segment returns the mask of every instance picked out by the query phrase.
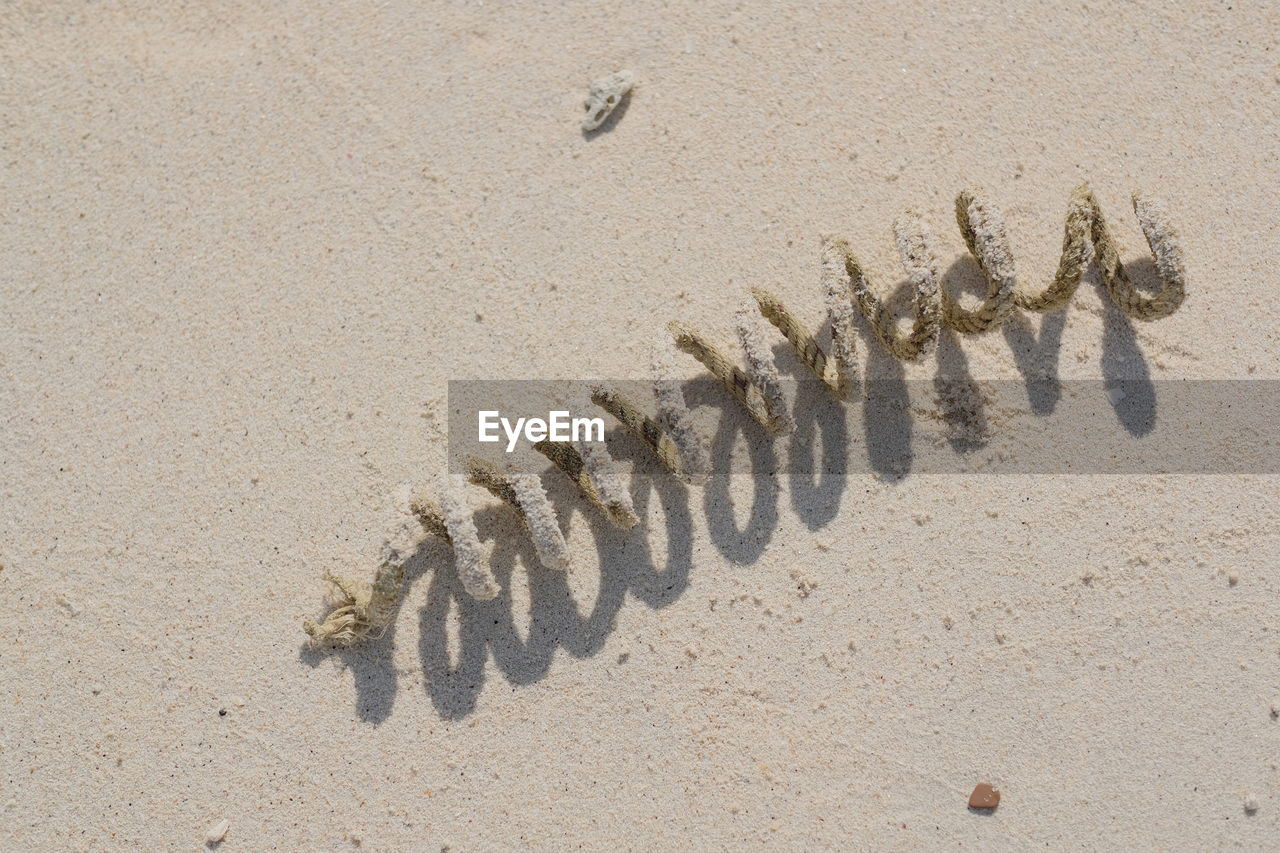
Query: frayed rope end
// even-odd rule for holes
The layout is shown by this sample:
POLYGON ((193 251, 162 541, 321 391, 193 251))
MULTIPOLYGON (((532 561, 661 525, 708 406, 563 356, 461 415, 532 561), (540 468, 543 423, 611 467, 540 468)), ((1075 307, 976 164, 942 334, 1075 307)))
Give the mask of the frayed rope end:
POLYGON ((333 587, 336 593, 332 608, 321 623, 305 618, 302 629, 310 636, 309 644, 313 646, 327 645, 348 647, 382 634, 389 625, 400 597, 404 567, 388 561, 379 568, 373 584, 327 573, 325 578, 333 587))

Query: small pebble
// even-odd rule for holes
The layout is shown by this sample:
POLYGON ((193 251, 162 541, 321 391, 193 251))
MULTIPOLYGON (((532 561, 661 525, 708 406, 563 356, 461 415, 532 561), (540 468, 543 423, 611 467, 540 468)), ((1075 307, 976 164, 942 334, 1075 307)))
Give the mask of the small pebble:
POLYGON ((206 833, 205 840, 205 845, 215 845, 221 843, 227 834, 230 825, 229 820, 223 819, 208 829, 206 833))
POLYGON ((978 783, 969 797, 968 807, 978 809, 995 809, 1000 801, 1000 792, 987 783, 978 783))
POLYGON ((1254 795, 1250 794, 1245 797, 1243 805, 1244 810, 1247 815, 1253 815, 1257 813, 1260 807, 1258 799, 1254 795))

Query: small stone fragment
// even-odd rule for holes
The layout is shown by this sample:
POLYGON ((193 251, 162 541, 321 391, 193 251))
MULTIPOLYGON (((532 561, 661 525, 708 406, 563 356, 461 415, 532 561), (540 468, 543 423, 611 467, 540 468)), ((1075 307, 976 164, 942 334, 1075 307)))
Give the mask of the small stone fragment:
POLYGON ((228 819, 223 819, 208 829, 206 833, 205 840, 205 845, 215 845, 221 843, 225 837, 229 829, 230 824, 228 819))
POLYGON ((994 809, 998 806, 1000 799, 1000 793, 987 783, 978 783, 969 797, 968 807, 978 809, 994 809))
POLYGON ((1243 803, 1243 807, 1246 814, 1251 816, 1257 813, 1260 807, 1257 797, 1252 794, 1247 794, 1243 803))
POLYGON ((624 69, 591 82, 588 96, 584 104, 587 114, 582 123, 582 130, 589 132, 598 129, 631 89, 633 85, 633 77, 630 71, 624 69))

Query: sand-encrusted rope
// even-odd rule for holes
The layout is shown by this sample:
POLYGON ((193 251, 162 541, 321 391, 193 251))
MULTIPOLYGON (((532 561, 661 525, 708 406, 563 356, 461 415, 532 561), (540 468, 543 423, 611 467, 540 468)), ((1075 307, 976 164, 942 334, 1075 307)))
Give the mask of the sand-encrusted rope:
POLYGON ((468 479, 453 474, 451 488, 445 490, 439 510, 424 500, 416 505, 418 516, 428 528, 437 532, 443 527, 444 537, 452 545, 455 557, 455 570, 466 592, 477 600, 492 600, 502 591, 487 563, 487 557, 478 535, 471 510, 465 499, 463 488, 468 479))
MULTIPOLYGON (((710 477, 711 469, 708 439, 697 430, 674 369, 674 351, 669 343, 662 341, 652 348, 651 365, 654 377, 652 385, 657 412, 656 421, 651 422, 656 429, 646 429, 643 438, 652 431, 664 437, 678 449, 679 466, 671 468, 678 478, 692 485, 704 485, 710 477)), ((660 443, 650 442, 650 446, 658 453, 660 443)), ((619 419, 634 430, 635 424, 619 419)))
POLYGON ((617 470, 617 465, 601 442, 554 442, 543 439, 534 445, 535 449, 547 457, 574 482, 588 499, 603 511, 612 523, 623 529, 630 529, 640 521, 635 513, 627 483, 617 470))
POLYGON ((382 560, 377 568, 373 582, 327 573, 324 579, 332 585, 334 593, 330 611, 321 624, 309 619, 304 620, 303 627, 314 643, 327 642, 342 646, 355 644, 383 631, 389 623, 402 593, 407 553, 389 550, 384 544, 382 560))
MULTIPOLYGON (((777 296, 761 286, 751 290, 757 310, 785 336, 801 361, 838 399, 851 399, 858 386, 855 342, 857 333, 854 313, 855 307, 869 320, 875 334, 890 353, 903 360, 916 360, 926 353, 937 337, 940 312, 940 266, 929 231, 917 214, 909 212, 895 220, 894 231, 900 256, 912 285, 914 320, 910 332, 899 334, 893 314, 868 283, 865 273, 846 241, 828 236, 823 238, 821 276, 825 304, 832 329, 832 352, 828 354, 808 329, 788 310, 777 296)), ((749 334, 751 329, 741 309, 734 317, 748 360, 748 371, 740 371, 703 339, 679 324, 672 327, 678 347, 701 360, 773 435, 787 433, 794 424, 782 401, 776 367, 759 365, 759 354, 766 346, 749 334)))
POLYGON ((671 346, 661 341, 652 351, 651 364, 655 376, 652 385, 658 416, 652 419, 616 388, 600 385, 593 388, 591 398, 593 403, 611 414, 650 449, 672 474, 687 484, 702 485, 710 478, 710 460, 707 438, 696 429, 679 381, 675 379, 671 346))
POLYGON ((313 643, 349 646, 381 634, 388 627, 403 593, 406 564, 425 536, 439 537, 452 546, 455 556, 455 570, 468 594, 479 600, 492 600, 501 590, 487 564, 487 556, 480 542, 471 512, 461 488, 466 478, 454 477, 440 504, 422 495, 409 502, 407 517, 382 546, 382 557, 372 582, 326 573, 326 580, 332 585, 335 595, 330 611, 321 624, 306 618, 303 628, 313 643))
POLYGON ((1094 209, 1092 239, 1096 248, 1107 291, 1118 308, 1131 318, 1148 321, 1169 316, 1179 308, 1185 299, 1185 273, 1179 234, 1169 223, 1164 202, 1136 191, 1132 197, 1133 208, 1153 256, 1162 285, 1159 291, 1150 297, 1144 295, 1133 286, 1120 260, 1120 247, 1107 231, 1100 208, 1090 192, 1089 197, 1094 209))
MULTIPOLYGON (((1067 212, 1062 252, 1056 274, 1044 290, 1034 293, 1019 288, 1005 223, 995 206, 978 190, 965 190, 956 198, 956 218, 965 243, 989 281, 984 300, 975 308, 965 309, 941 288, 940 265, 932 236, 919 215, 909 211, 894 222, 895 241, 910 282, 914 317, 910 330, 900 334, 892 312, 872 288, 846 240, 823 238, 821 283, 833 337, 829 354, 774 294, 760 287, 752 290, 756 310, 785 336, 801 360, 834 395, 848 399, 857 386, 855 311, 862 314, 885 349, 900 360, 919 360, 936 341, 941 323, 963 334, 987 333, 1006 322, 1015 308, 1044 313, 1064 308, 1076 292, 1091 256, 1097 259, 1109 298, 1126 316, 1146 322, 1171 315, 1185 300, 1186 278, 1180 239, 1159 200, 1135 191, 1133 208, 1155 260, 1162 287, 1148 296, 1133 286, 1120 260, 1120 250, 1089 187, 1083 184, 1072 193, 1067 212)), ((570 558, 555 513, 537 476, 522 472, 503 473, 482 459, 470 458, 467 475, 445 491, 441 506, 421 497, 409 507, 416 524, 403 524, 386 542, 372 582, 326 574, 337 596, 324 622, 303 621, 311 641, 350 646, 387 628, 403 590, 406 562, 424 535, 440 537, 453 546, 457 572, 465 590, 476 599, 493 599, 501 590, 489 568, 459 481, 481 485, 517 511, 528 528, 541 562, 552 569, 567 569, 570 558)), ((706 440, 695 428, 665 346, 654 354, 656 419, 612 387, 593 388, 591 399, 636 435, 675 476, 689 484, 704 484, 712 473, 706 440)), ((740 369, 706 339, 681 322, 670 325, 676 347, 698 359, 771 435, 783 435, 795 427, 776 370, 752 310, 738 309, 734 324, 747 364, 740 369)), ((536 445, 620 528, 638 525, 627 486, 602 443, 536 445)))
MULTIPOLYGON (((910 211, 894 221, 895 241, 911 285, 913 323, 908 333, 899 333, 895 316, 871 286, 863 268, 845 239, 823 237, 821 275, 825 306, 832 330, 831 353, 827 352, 808 329, 766 288, 751 289, 759 312, 783 334, 799 358, 836 397, 848 400, 857 386, 855 308, 867 319, 877 339, 894 358, 917 361, 931 349, 943 324, 963 334, 983 334, 1003 325, 1016 307, 1040 313, 1063 309, 1077 290, 1091 256, 1096 256, 1110 300, 1126 315, 1137 320, 1155 320, 1175 312, 1185 298, 1185 274, 1179 238, 1161 202, 1138 191, 1133 194, 1133 208, 1155 259, 1162 284, 1159 291, 1147 297, 1133 286, 1121 262, 1119 245, 1108 229, 1097 200, 1086 183, 1073 190, 1067 210, 1063 247, 1057 271, 1049 285, 1037 294, 1020 290, 1004 218, 979 189, 964 190, 956 197, 955 214, 962 237, 989 282, 984 299, 976 308, 966 309, 941 287, 940 267, 931 233, 919 215, 910 211)), ((757 365, 749 354, 747 371, 736 368, 718 350, 683 325, 672 324, 678 346, 704 363, 773 435, 790 420, 779 404, 768 405, 777 392, 775 374, 757 365)), ((761 344, 752 340, 748 353, 757 353, 761 344)), ((739 312, 734 323, 741 330, 745 325, 739 312)))
MULTIPOLYGON (((579 439, 566 442, 555 442, 548 439, 535 443, 534 448, 551 460, 579 489, 588 500, 601 510, 612 523, 623 529, 630 529, 640 521, 634 511, 628 482, 602 440, 594 441, 579 439)), ((590 392, 580 390, 568 404, 573 411, 586 411, 593 405, 590 392)))
POLYGON ((919 214, 910 211, 895 219, 893 226, 897 248, 911 287, 914 315, 912 327, 906 334, 898 332, 895 315, 870 285, 864 272, 846 242, 840 239, 828 238, 823 249, 842 256, 850 290, 857 305, 870 322, 873 331, 883 346, 896 358, 911 361, 921 358, 937 339, 940 311, 939 299, 940 263, 935 251, 933 238, 919 214))
POLYGON ((966 190, 957 195, 955 207, 956 219, 967 247, 988 279, 988 288, 984 301, 975 309, 965 309, 941 288, 942 323, 963 333, 972 334, 983 333, 1003 325, 1014 308, 1017 294, 1016 274, 1003 217, 975 190, 966 190))
POLYGON ((782 391, 780 376, 761 333, 757 319, 748 308, 740 308, 735 313, 735 330, 746 359, 746 369, 740 368, 707 339, 683 323, 675 322, 668 324, 677 348, 693 356, 721 381, 729 392, 739 400, 753 418, 772 436, 786 435, 795 428, 782 391))
MULTIPOLYGON (((1179 235, 1168 220, 1163 203, 1139 191, 1132 195, 1133 207, 1143 233, 1154 256, 1161 281, 1160 291, 1148 297, 1133 287, 1120 261, 1120 247, 1108 229, 1099 204, 1087 184, 1074 189, 1068 206, 1062 253, 1056 275, 1049 285, 1038 294, 1017 290, 1015 296, 1016 305, 1026 310, 1044 313, 1064 308, 1077 290, 1092 251, 1097 258, 1104 285, 1113 303, 1126 315, 1137 320, 1148 321, 1168 316, 1178 309, 1185 298, 1185 274, 1179 235)), ((995 237, 1007 244, 1002 227, 995 237)))
POLYGON ((470 455, 464 459, 468 477, 471 483, 485 488, 517 512, 529 532, 540 561, 546 568, 565 571, 570 565, 568 550, 555 513, 538 476, 514 468, 506 474, 486 460, 470 455))
POLYGON ((856 362, 852 343, 851 302, 842 295, 831 314, 832 320, 834 357, 830 357, 809 331, 790 312, 778 297, 765 289, 756 287, 751 290, 761 314, 788 339, 798 357, 831 392, 842 399, 850 399, 857 386, 856 362))
POLYGON ((322 623, 305 619, 303 627, 313 643, 326 642, 341 646, 352 645, 384 631, 390 622, 403 591, 406 565, 423 537, 420 523, 407 512, 405 517, 382 545, 380 561, 372 582, 326 572, 325 579, 331 586, 333 595, 330 611, 322 623))

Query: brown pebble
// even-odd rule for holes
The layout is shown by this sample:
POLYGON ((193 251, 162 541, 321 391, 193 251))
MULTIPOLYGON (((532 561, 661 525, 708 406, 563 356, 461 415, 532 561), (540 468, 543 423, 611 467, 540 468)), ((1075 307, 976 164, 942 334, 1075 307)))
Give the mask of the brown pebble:
POLYGON ((969 798, 968 804, 970 808, 983 809, 993 809, 998 806, 1000 799, 1000 793, 987 783, 980 783, 975 786, 969 798))

